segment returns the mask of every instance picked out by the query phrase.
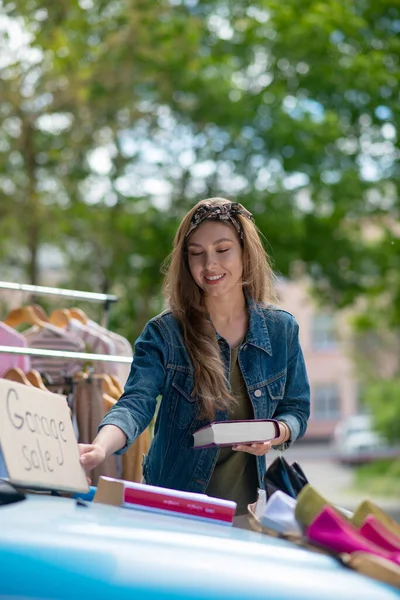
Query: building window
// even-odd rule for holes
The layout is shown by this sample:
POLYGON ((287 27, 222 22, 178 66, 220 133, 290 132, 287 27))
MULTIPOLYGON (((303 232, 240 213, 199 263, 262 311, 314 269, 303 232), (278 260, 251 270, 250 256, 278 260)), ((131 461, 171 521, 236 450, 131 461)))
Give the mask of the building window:
POLYGON ((314 420, 334 420, 340 418, 340 399, 339 390, 336 384, 328 384, 326 385, 320 385, 314 386, 314 398, 312 416, 314 420))
POLYGON ((313 317, 312 326, 312 345, 315 350, 322 350, 331 349, 336 346, 336 334, 335 321, 333 315, 327 314, 318 314, 313 317))

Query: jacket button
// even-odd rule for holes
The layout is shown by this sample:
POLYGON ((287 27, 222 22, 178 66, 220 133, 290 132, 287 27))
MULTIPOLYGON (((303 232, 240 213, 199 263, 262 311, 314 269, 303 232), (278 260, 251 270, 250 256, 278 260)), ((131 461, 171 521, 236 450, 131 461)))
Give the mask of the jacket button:
POLYGON ((260 389, 256 389, 254 392, 254 396, 258 398, 262 395, 262 393, 260 389))

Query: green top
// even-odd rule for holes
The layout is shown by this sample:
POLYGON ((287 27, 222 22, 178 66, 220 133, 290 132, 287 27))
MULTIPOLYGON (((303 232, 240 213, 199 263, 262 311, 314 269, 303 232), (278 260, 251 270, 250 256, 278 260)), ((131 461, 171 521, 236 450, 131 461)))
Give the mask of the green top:
MULTIPOLYGON (((220 449, 216 465, 206 490, 206 494, 215 497, 232 500, 237 503, 236 515, 246 514, 248 504, 256 501, 257 497, 258 479, 256 457, 245 452, 234 451, 229 446, 220 449)), ((230 378, 231 392, 236 402, 229 407, 229 420, 243 420, 254 419, 254 412, 243 378, 238 361, 238 348, 231 348, 231 361, 230 378)))

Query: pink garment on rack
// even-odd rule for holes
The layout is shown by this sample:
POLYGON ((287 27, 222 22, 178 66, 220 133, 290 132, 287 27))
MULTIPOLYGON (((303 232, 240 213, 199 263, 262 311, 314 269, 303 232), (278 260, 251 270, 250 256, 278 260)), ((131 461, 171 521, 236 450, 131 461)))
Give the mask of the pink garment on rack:
MULTIPOLYGON (((95 321, 89 320, 87 326, 93 330, 107 336, 115 345, 115 355, 120 356, 133 357, 133 350, 131 345, 127 339, 116 333, 108 330, 97 323, 95 321)), ((115 373, 118 377, 123 387, 124 387, 130 373, 131 363, 114 363, 117 369, 115 373)))
MULTIPOLYGON (((3 377, 8 370, 12 368, 20 368, 25 372, 29 371, 31 367, 31 362, 29 356, 9 354, 0 354, 0 377, 3 377)), ((0 322, 0 345, 26 348, 28 345, 24 336, 14 329, 3 322, 0 322)))
MULTIPOLYGON (((94 354, 117 355, 116 346, 110 338, 102 333, 83 324, 76 319, 72 318, 67 325, 66 330, 79 336, 84 342, 86 346, 86 351, 94 354)), ((93 361, 94 373, 103 373, 111 375, 118 375, 118 368, 117 363, 101 361, 93 361)))
MULTIPOLYGON (((47 323, 42 327, 34 326, 28 330, 23 332, 24 336, 30 348, 75 352, 85 352, 85 345, 82 339, 78 336, 53 325, 47 323)), ((83 368, 83 361, 78 359, 72 359, 48 357, 32 357, 31 363, 33 368, 37 369, 41 373, 51 377, 53 381, 57 381, 64 376, 70 376, 83 368)))

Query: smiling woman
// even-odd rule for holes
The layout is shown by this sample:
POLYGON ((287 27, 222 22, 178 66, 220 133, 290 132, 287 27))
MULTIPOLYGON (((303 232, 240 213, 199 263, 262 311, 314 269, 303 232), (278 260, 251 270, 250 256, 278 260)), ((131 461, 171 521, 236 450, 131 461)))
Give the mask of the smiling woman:
POLYGON ((239 292, 242 287, 242 275, 243 271, 242 258, 242 250, 237 236, 232 225, 228 223, 207 221, 201 224, 191 235, 187 245, 189 269, 196 284, 208 295, 216 295, 220 297, 231 292, 237 287, 239 292))
POLYGON ((258 487, 262 488, 266 453, 271 449, 271 441, 225 448, 193 449, 193 433, 212 421, 275 418, 279 425, 279 436, 274 440, 275 446, 284 449, 305 433, 309 412, 309 385, 298 337, 298 325, 292 315, 274 306, 273 273, 251 214, 241 204, 220 198, 200 201, 183 219, 175 236, 164 283, 164 293, 169 309, 150 320, 136 343, 131 372, 122 396, 101 422, 98 435, 92 445, 81 445, 81 461, 90 471, 112 452, 124 452, 148 425, 154 415, 158 396, 162 396, 155 427, 155 433, 148 456, 144 459, 143 470, 146 483, 207 494, 236 501, 238 515, 246 512, 248 504, 255 501, 258 487))

